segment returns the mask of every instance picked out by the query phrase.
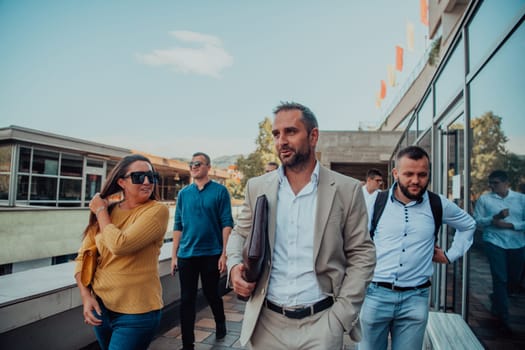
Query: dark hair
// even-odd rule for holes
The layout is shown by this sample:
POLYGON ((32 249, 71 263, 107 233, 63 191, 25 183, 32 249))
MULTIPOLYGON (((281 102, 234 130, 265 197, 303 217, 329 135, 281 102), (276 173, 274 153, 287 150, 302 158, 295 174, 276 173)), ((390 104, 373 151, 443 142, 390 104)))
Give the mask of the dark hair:
MULTIPOLYGON (((137 161, 144 161, 150 164, 154 172, 153 163, 146 157, 139 154, 132 154, 121 159, 111 171, 106 180, 100 192, 100 197, 104 199, 123 190, 118 184, 118 180, 126 175, 131 164, 137 161)), ((89 222, 83 234, 84 238, 90 228, 94 225, 99 225, 95 214, 91 213, 89 218, 89 222)), ((157 185, 155 182, 153 191, 149 198, 153 200, 158 200, 158 190, 157 185)), ((109 214, 116 203, 113 203, 108 209, 109 214)))
POLYGON ((366 177, 367 179, 372 178, 376 176, 380 176, 382 179, 382 174, 379 170, 375 168, 368 169, 366 177))
POLYGON ((508 182, 508 173, 503 170, 496 170, 490 173, 488 178, 491 179, 498 179, 502 182, 508 182))
POLYGON ((206 165, 211 165, 211 160, 209 156, 205 153, 201 152, 196 152, 192 155, 192 159, 194 157, 201 156, 205 158, 207 163, 209 163, 206 165))
POLYGON ((396 166, 400 159, 404 157, 409 157, 407 158, 414 160, 418 160, 426 157, 429 161, 430 164, 430 158, 427 152, 422 148, 418 146, 409 146, 407 147, 402 149, 397 153, 396 158, 396 166))
POLYGON ((273 111, 274 115, 281 111, 298 110, 302 111, 302 116, 301 120, 306 127, 308 133, 309 135, 313 128, 318 128, 318 123, 316 118, 313 112, 307 107, 299 103, 293 102, 281 102, 273 111))

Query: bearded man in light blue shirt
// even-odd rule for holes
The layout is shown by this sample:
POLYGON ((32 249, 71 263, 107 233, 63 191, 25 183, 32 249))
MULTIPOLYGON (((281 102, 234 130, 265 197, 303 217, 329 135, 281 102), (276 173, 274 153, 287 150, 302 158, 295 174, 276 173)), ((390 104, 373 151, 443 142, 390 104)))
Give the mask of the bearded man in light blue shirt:
MULTIPOLYGON (((433 273, 432 261, 445 264, 453 262, 463 256, 473 243, 473 236, 476 225, 473 218, 444 196, 439 195, 442 207, 442 222, 456 230, 452 245, 446 252, 435 246, 435 225, 427 190, 430 174, 430 160, 425 150, 416 146, 410 146, 399 151, 393 171, 395 182, 389 191, 388 199, 373 235, 376 248, 377 263, 372 281, 368 287, 361 313, 362 340, 358 345, 358 350, 387 350, 389 332, 393 350, 422 349, 425 330, 428 318, 430 277, 433 273)), ((369 220, 373 217, 373 204, 370 209, 369 220)))
POLYGON ((488 182, 491 192, 481 195, 475 205, 474 216, 478 224, 483 230, 483 239, 487 256, 491 267, 493 290, 491 297, 492 307, 492 313, 500 319, 500 332, 506 335, 510 335, 512 331, 509 325, 509 314, 508 307, 509 303, 508 294, 508 289, 518 288, 525 261, 525 195, 510 190, 507 172, 500 170, 496 170, 489 175, 488 182))

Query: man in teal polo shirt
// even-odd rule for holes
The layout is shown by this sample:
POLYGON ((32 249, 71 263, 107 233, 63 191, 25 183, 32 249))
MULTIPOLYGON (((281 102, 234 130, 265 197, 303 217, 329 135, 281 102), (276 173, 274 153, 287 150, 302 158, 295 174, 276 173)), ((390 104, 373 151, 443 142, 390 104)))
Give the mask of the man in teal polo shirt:
POLYGON ((194 331, 196 307, 196 299, 199 275, 200 275, 203 292, 212 310, 216 324, 216 339, 222 339, 226 336, 225 316, 222 298, 218 292, 218 285, 221 273, 226 272, 226 260, 225 247, 233 225, 230 197, 226 187, 211 180, 208 175, 211 165, 210 157, 206 153, 198 152, 193 155, 189 164, 190 172, 194 182, 180 191, 178 195, 176 207, 173 237, 172 265, 172 276, 177 269, 179 274, 181 293, 180 313, 183 350, 194 349, 194 331))

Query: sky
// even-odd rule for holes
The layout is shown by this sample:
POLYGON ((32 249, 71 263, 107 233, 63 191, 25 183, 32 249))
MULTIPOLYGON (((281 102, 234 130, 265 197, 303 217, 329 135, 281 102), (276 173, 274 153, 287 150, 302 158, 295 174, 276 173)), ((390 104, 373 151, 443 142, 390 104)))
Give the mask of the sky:
POLYGON ((247 154, 255 150, 259 124, 282 101, 295 101, 308 106, 317 116, 320 130, 357 130, 360 126, 377 125, 383 120, 385 110, 424 53, 428 28, 420 22, 419 0, 332 0, 328 1, 290 0, 243 1, 239 0, 119 0, 95 0, 85 1, 63 0, 0 0, 0 128, 14 125, 109 145, 137 150, 164 157, 188 158, 196 151, 206 152, 213 158, 226 155, 247 154), (404 46, 404 68, 396 75, 397 86, 387 88, 387 96, 379 109, 375 103, 381 80, 387 80, 387 64, 395 64, 395 45, 404 46), (407 50, 407 22, 414 24, 414 51, 407 50))

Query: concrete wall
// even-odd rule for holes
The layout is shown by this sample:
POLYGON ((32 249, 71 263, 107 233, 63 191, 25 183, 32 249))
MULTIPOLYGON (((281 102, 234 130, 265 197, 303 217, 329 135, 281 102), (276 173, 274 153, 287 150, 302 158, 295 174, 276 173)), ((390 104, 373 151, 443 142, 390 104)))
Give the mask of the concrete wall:
MULTIPOLYGON (((72 262, 23 272, 16 274, 0 276, 0 349, 52 349, 61 350, 80 349, 96 341, 92 327, 84 325, 81 299, 73 276, 74 264, 72 262)), ((178 304, 180 296, 179 278, 170 276, 171 252, 172 243, 168 243, 163 246, 159 262, 159 268, 163 290, 163 298, 165 306, 163 310, 163 319, 172 319, 176 316, 177 310, 173 305, 178 304)))
POLYGON ((382 164, 387 163, 391 155, 396 144, 401 136, 401 132, 393 131, 388 132, 362 131, 321 131, 318 143, 317 150, 321 163, 329 168, 331 163, 373 163, 382 164))
MULTIPOLYGON (((45 209, 29 208, 20 209, 15 208, 0 209, 0 243, 0 264, 12 263, 42 259, 69 254, 76 253, 80 247, 83 231, 88 221, 89 215, 89 208, 66 209, 62 208, 45 209)), ((175 206, 170 206, 170 220, 167 227, 166 238, 171 237, 175 206)))

